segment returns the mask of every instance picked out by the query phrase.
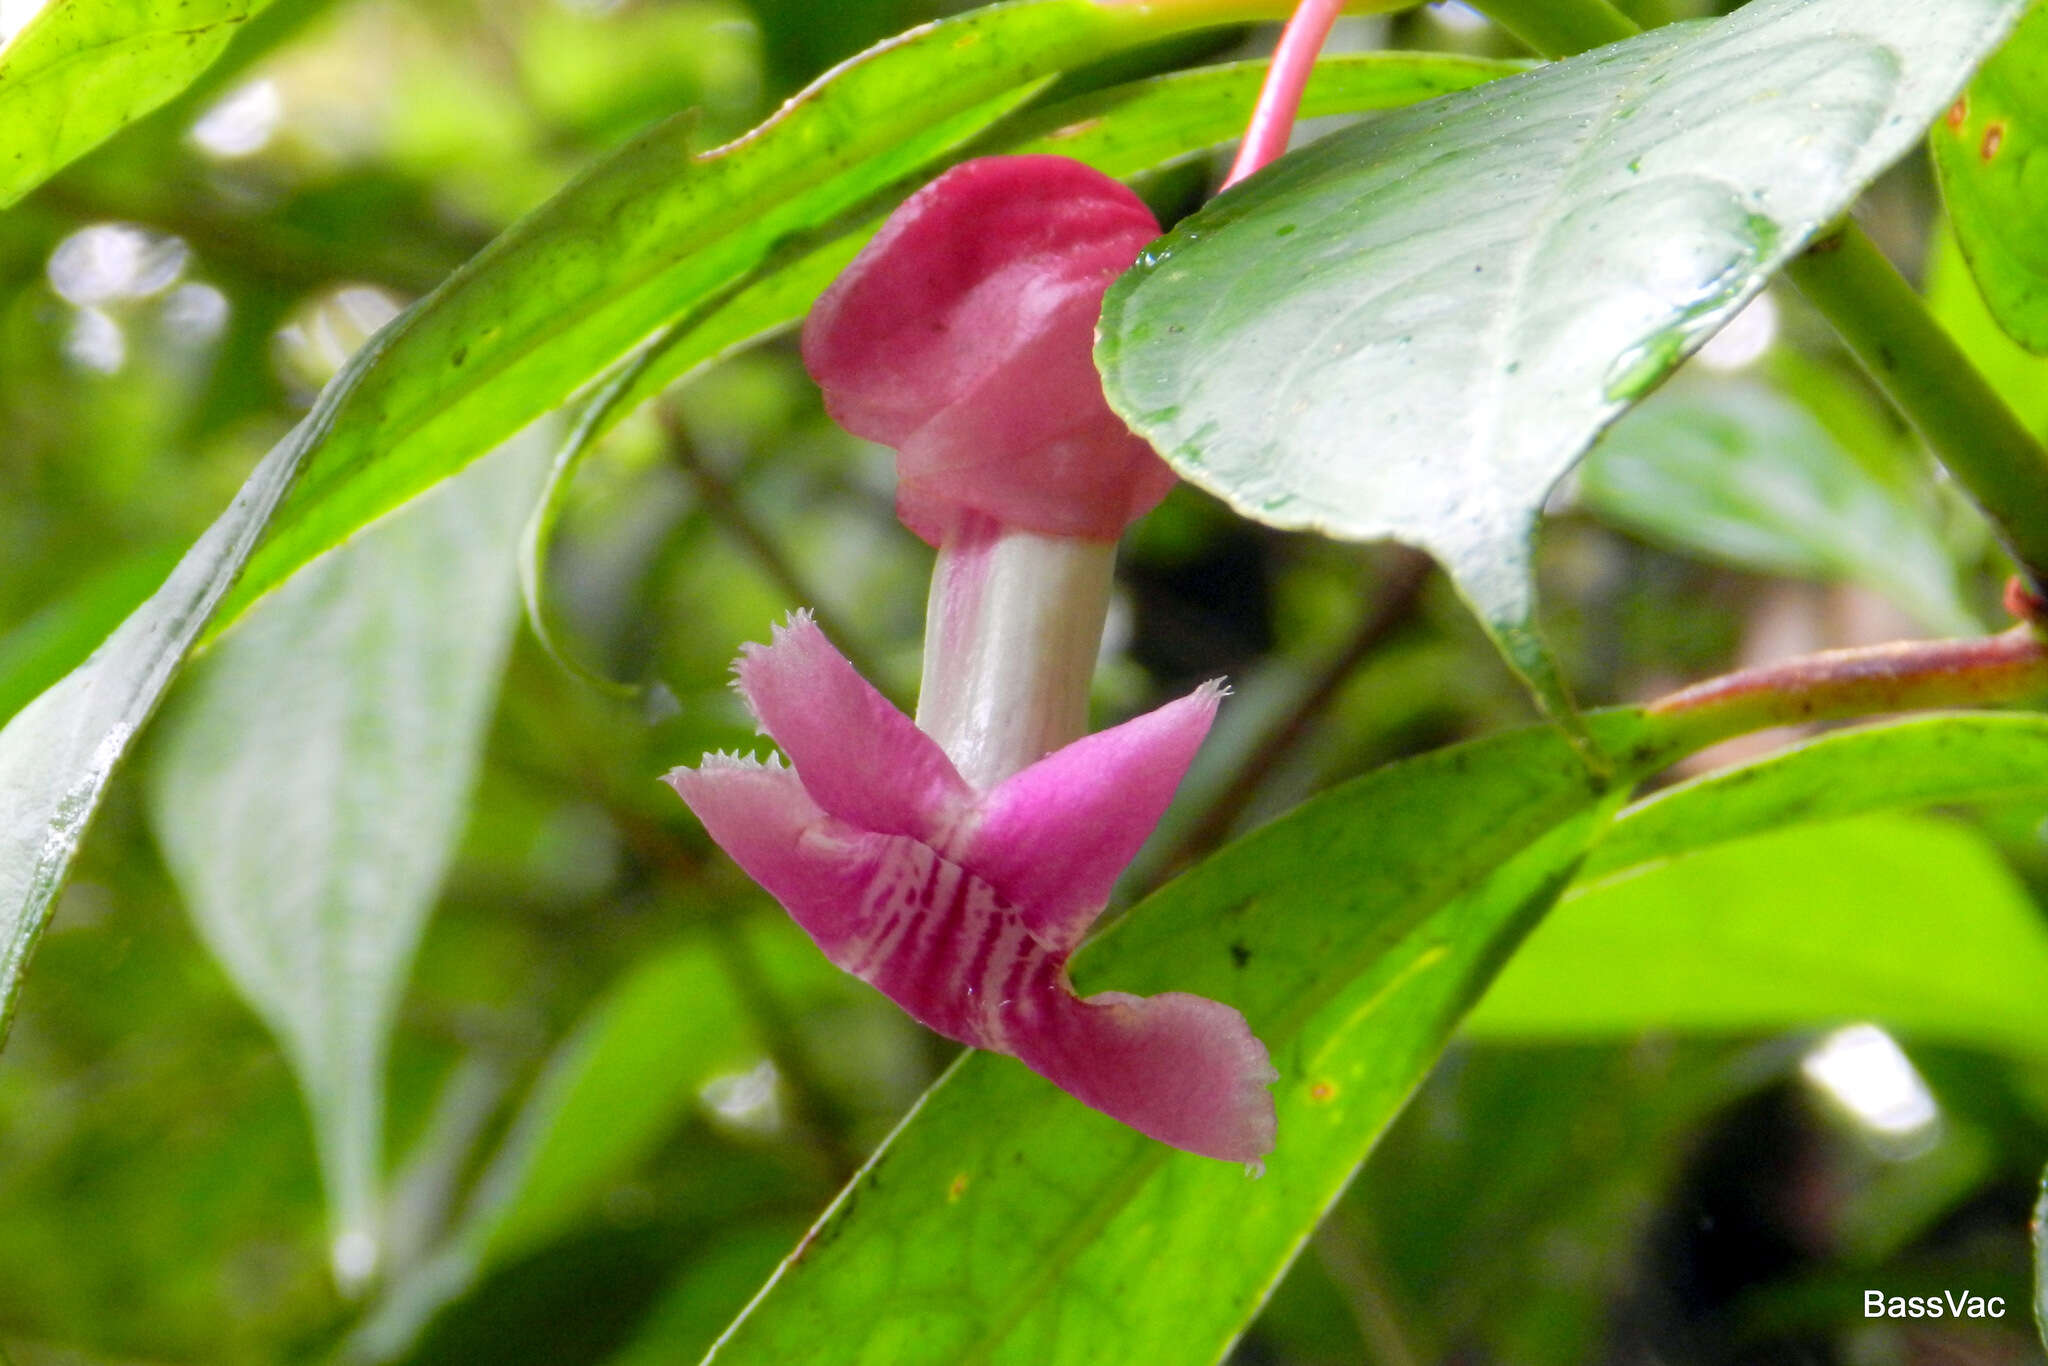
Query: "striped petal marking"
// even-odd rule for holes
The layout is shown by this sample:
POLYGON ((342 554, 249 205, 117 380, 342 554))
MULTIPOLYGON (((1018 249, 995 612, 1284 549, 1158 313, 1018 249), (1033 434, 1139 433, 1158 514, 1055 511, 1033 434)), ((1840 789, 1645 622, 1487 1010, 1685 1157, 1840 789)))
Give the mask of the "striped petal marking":
POLYGON ((984 793, 965 784, 937 744, 860 677, 805 614, 797 614, 764 646, 748 646, 736 666, 737 687, 793 764, 716 755, 666 778, 725 851, 784 906, 834 963, 873 985, 925 1026, 961 1043, 1013 1056, 1081 1101, 1165 1143, 1218 1159, 1253 1161, 1270 1151, 1275 1137, 1271 1063, 1239 1012, 1222 1003, 1186 994, 1076 996, 1066 976, 1067 958, 1107 901, 1110 886, 1157 822, 1212 720, 1223 690, 1214 683, 1139 718, 1068 745, 984 793))

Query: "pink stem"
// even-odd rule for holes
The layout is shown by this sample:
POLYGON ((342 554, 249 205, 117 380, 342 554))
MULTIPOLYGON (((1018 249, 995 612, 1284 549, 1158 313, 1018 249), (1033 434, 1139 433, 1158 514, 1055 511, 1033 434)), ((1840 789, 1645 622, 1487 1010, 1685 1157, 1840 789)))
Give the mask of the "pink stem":
POLYGON ((1904 642, 1826 652, 1741 671, 1696 684, 1648 704, 1652 715, 1696 725, 1701 744, 1771 726, 1939 708, 2022 701, 2048 691, 2048 641, 2035 626, 2024 623, 1998 635, 1978 638, 1904 642))
POLYGON ((1222 185, 1225 189, 1269 163, 1284 151, 1292 131, 1308 76, 1345 0, 1302 0, 1284 28, 1237 157, 1222 185))

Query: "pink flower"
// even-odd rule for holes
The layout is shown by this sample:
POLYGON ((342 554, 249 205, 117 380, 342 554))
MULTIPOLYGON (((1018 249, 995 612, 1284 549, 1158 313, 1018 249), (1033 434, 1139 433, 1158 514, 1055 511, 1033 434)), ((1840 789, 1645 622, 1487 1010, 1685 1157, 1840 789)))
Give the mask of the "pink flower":
POLYGON ((1105 288, 1159 229, 1129 189, 1063 157, 1016 157, 964 163, 910 198, 818 303, 804 329, 803 353, 833 415, 850 430, 898 448, 898 515, 937 549, 915 723, 868 685, 802 613, 737 661, 737 687, 795 767, 715 755, 668 778, 715 840, 793 915, 833 962, 876 986, 926 1026, 965 1044, 1011 1054, 1084 1102, 1163 1142, 1209 1156, 1250 1162, 1272 1149, 1275 1126, 1267 1054, 1236 1009, 1188 994, 1075 996, 1065 963, 1165 808, 1208 728, 1223 690, 1216 684, 1106 732, 1086 737, 1088 687, 1108 605, 1116 537, 1172 487, 1171 470, 1108 409, 1088 352, 1105 288))
POLYGON ((1250 1162, 1271 1150, 1275 1134, 1268 1056, 1236 1009, 1180 992, 1142 998, 1112 991, 1079 999, 1066 979, 1066 960, 1106 903, 1112 884, 1157 822, 1212 720, 1222 690, 1214 684, 1113 729, 1075 741, 985 791, 969 786, 939 746, 856 673, 807 616, 798 613, 766 646, 747 646, 736 666, 738 688, 795 767, 717 755, 667 778, 718 843, 788 910, 834 963, 875 986, 927 1027, 964 1044, 1012 1055, 1078 1099, 1163 1142, 1212 1157, 1250 1162))
POLYGON ((1149 209, 1126 186, 1066 157, 1033 155, 984 158, 956 166, 909 198, 815 305, 803 327, 803 359, 825 392, 827 411, 845 429, 898 450, 898 516, 927 542, 940 546, 959 512, 979 513, 1035 534, 1113 542, 1128 523, 1158 503, 1174 484, 1174 473, 1109 409, 1090 353, 1106 287, 1161 231, 1149 209))

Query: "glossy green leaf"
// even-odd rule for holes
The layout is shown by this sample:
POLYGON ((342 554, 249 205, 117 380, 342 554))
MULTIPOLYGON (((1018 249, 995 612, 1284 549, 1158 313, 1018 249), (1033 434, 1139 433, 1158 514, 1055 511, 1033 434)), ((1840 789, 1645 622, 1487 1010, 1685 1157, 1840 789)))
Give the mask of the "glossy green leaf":
POLYGON ((1649 798, 1626 811, 1585 864, 1584 877, 1589 880, 1801 822, 1838 820, 1866 814, 1938 805, 2048 798, 2048 716, 2032 713, 1940 715, 1852 729, 1824 736, 1770 757, 1691 780, 1649 798))
POLYGON ((1473 1015, 1470 1027, 1479 1037, 1554 1038, 1665 1030, 1701 1032, 1764 1031, 1868 1019, 1925 1038, 2039 1055, 2048 1054, 2048 933, 2031 898, 1984 838, 1963 826, 1920 817, 1874 815, 1753 835, 1636 872, 1576 886, 1526 945, 1473 1015))
POLYGON ((1993 315, 2009 335, 2034 353, 2048 353, 2048 9, 2036 6, 1931 133, 1931 142, 1952 223, 1993 315))
POLYGON ((394 514, 291 582, 196 668, 169 720, 150 780, 151 812, 166 858, 209 948, 281 1042, 307 1097, 330 1204, 336 1272, 345 1283, 363 1281, 377 1263, 385 1056, 401 990, 465 813, 516 611, 512 546, 538 481, 541 443, 529 438, 394 514))
MULTIPOLYGON (((985 138, 991 151, 1051 152, 1082 159, 1111 175, 1126 178, 1193 159, 1237 139, 1266 75, 1269 62, 1254 60, 1198 68, 1135 81, 1023 113, 985 138)), ((1329 54, 1318 61, 1303 90, 1298 116, 1305 119, 1358 114, 1405 107, 1530 69, 1531 62, 1408 51, 1329 54)))
POLYGON ((314 412, 266 457, 239 496, 155 594, 95 654, 0 729, 0 1032, 4 1032, 27 960, 106 782, 201 632, 233 617, 319 553, 491 448, 601 374, 662 323, 712 304, 773 261, 778 241, 831 220, 986 126, 1058 69, 1188 28, 1286 12, 1283 0, 1257 0, 1161 10, 1069 0, 1028 0, 923 27, 837 69, 754 132, 724 148, 693 157, 685 117, 660 125, 571 185, 378 334, 325 390, 314 412))
MULTIPOLYGON (((799 1247, 711 1358, 730 1363, 1214 1362, 1241 1331, 1323 1212, 1430 1065, 1459 1016, 1551 898, 1607 817, 1574 748, 1554 729, 1536 727, 1393 764, 1317 798, 1233 845, 1150 898, 1080 955, 1074 975, 1081 990, 1191 990, 1241 1007, 1278 1066, 1279 1143, 1261 1177, 1160 1146, 1076 1103, 1010 1059, 970 1053, 934 1088, 799 1247)), ((1634 712, 1589 717, 1609 750, 1637 752, 1649 766, 1669 757, 1668 736, 1634 712)))
POLYGON ((1680 24, 1340 133, 1287 157, 1185 220, 1109 291, 1098 350, 1112 404, 1186 476, 1259 521, 1357 539, 1397 537, 1441 558, 1505 652, 1555 710, 1568 705, 1535 625, 1529 566, 1534 523, 1550 488, 1600 431, 1727 319, 1913 141, 2017 18, 2022 0, 1957 0, 1877 7, 1856 0, 1755 0, 1723 20, 1680 24))
POLYGON ((266 7, 270 0, 63 0, 43 5, 9 41, 0 34, 0 208, 4 208, 130 122, 173 98, 215 61, 239 27, 266 7))
POLYGON ((1581 502, 1596 515, 1666 547, 1767 574, 1859 582, 1881 593, 1934 633, 1964 635, 1982 628, 1961 596, 1955 568, 1927 500, 1881 482, 1801 405, 1760 381, 1678 382, 1621 419, 1591 451, 1578 473, 1581 502))

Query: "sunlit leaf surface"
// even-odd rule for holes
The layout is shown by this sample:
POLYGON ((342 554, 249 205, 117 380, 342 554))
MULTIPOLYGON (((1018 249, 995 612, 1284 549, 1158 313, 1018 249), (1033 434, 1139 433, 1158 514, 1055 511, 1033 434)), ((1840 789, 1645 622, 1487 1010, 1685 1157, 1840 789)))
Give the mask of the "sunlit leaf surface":
MULTIPOLYGON (((37 956, 0 1069, 0 1345, 16 1361, 587 1365, 698 1361, 953 1054, 820 954, 708 841, 652 775, 760 739, 726 682, 734 648, 794 605, 830 609, 880 682, 909 685, 930 557, 891 517, 886 455, 833 430, 789 345, 736 349, 792 322, 892 204, 949 163, 984 151, 1066 151, 1128 178, 1169 217, 1197 204, 1251 103, 1260 64, 1172 70, 1262 49, 1272 29, 1231 28, 1122 49, 1191 24, 1282 12, 1285 0, 1160 0, 1142 7, 1025 3, 913 34, 852 69, 860 100, 815 97, 707 167, 690 156, 737 136, 818 72, 938 9, 933 0, 389 3, 274 0, 179 94, 0 214, 0 724, 58 680, 158 585, 354 340, 584 173, 587 177, 392 333, 375 385, 324 405, 282 462, 323 461, 285 549, 227 615, 294 593, 292 567, 446 476, 565 392, 576 406, 659 337, 621 412, 666 383, 661 406, 621 419, 562 485, 547 588, 577 659, 652 686, 633 704, 592 691, 516 636, 466 816, 388 1035, 381 1162, 360 1130, 325 1123, 382 1182, 379 1271, 354 1299, 335 1284, 331 1207, 297 1066, 192 926, 155 816, 169 764, 236 765, 166 726, 133 784, 111 783, 37 956), (689 105, 697 122, 630 139, 689 105)), ((1873 1155, 1798 1073, 1820 1014, 1764 1036, 1600 1029, 1518 1045, 1448 1031, 1607 813, 1552 739, 1459 749, 1290 819, 1295 805, 1392 761, 1527 723, 1527 699, 1440 577, 1408 575, 1416 557, 1273 533, 1184 488, 1134 528, 1091 704, 1102 724, 1222 673, 1236 690, 1136 888, 1194 869, 1083 957, 1082 988, 1203 989, 1247 1004, 1287 1068, 1283 1146, 1261 1179, 1154 1155, 993 1059, 972 1059, 930 1101, 723 1350, 736 1359, 1219 1361, 1294 1366, 1357 1362, 1852 1359, 2032 1351, 2014 1314, 1967 1341, 1855 1315, 1854 1285, 1942 1283, 2024 1298, 2024 1203, 2043 1113, 2004 958, 1975 1003, 1950 978, 1875 992, 1886 910, 1941 871, 1959 939, 1924 956, 1947 974, 2014 928, 1976 903, 2048 880, 2042 738, 2014 715, 1925 744, 1834 736, 1768 776, 1744 771, 1635 808, 1582 859, 1576 881, 1617 887, 1708 870, 1678 891, 1856 890, 1794 838, 1725 868, 1753 840, 1878 819, 1870 953, 1814 980, 1898 1029, 1942 1117, 1926 1156, 1873 1155), (1933 801, 1937 821, 1884 814, 1933 801)), ((1811 314, 1794 306, 1735 389, 1793 400, 1878 487, 1810 463, 1809 430, 1720 404, 1623 471, 1632 502, 1548 530, 1546 615, 1585 697, 1637 696, 1708 676, 1767 633, 1863 624, 1866 593, 1787 591, 1758 573, 1845 578, 1933 606, 1942 568, 1974 611, 1997 602, 1985 537, 1811 314), (1756 445, 1716 445, 1735 420, 1756 445)), ((78 765, 125 746, 264 519, 245 507, 101 656, 0 741, 1 848, 53 860, 0 919, 18 964, 98 786, 78 765)), ((1510 50, 1457 6, 1362 18, 1354 4, 1334 43, 1308 88, 1312 117, 1399 107, 1529 69, 1452 54, 1510 50)), ((1931 301, 2016 406, 2048 421, 2046 371, 1992 322, 1954 245, 1926 273, 1931 301)), ((1942 230, 1916 177, 1886 177, 1864 216, 1907 273, 1942 230)), ((322 753, 287 750, 257 776, 281 881, 307 804, 284 793, 322 753)), ((355 983, 313 968, 289 1009, 308 1015, 396 970, 386 957, 355 983)), ((339 678, 251 695, 265 730, 286 698, 327 707, 339 678)), ((1598 14, 1594 0, 1481 0, 1480 11, 1598 14)), ((1646 737, 1591 718, 1628 780, 1646 737)), ((1643 22, 1736 9, 1717 0, 1630 4, 1643 22)), ((1679 959, 1707 932, 1682 904, 1659 922, 1679 959)), ((338 671, 359 685, 382 644, 362 638, 338 671)), ((359 870, 365 886, 403 880, 404 854, 359 870)), ((272 498, 293 475, 272 465, 250 495, 272 498)), ((1698 369, 1734 364, 1732 328, 1698 369)), ((1443 177, 1452 209, 1485 194, 1443 177)), ((393 896, 395 940, 418 903, 393 896)), ((0 0, 0 29, 37 5, 0 0)))
POLYGON ((131 121, 171 99, 211 64, 242 24, 267 7, 269 0, 50 0, 15 35, 0 34, 0 209, 5 207, 131 121))
POLYGON ((2035 353, 2048 353, 2048 10, 2036 7, 1931 133, 1930 139, 1952 222, 1991 311, 2008 334, 2035 353))
POLYGON ((1871 1020, 1917 1037, 2037 1055, 2048 1053, 2048 1004, 2039 987, 2048 977, 2048 933, 2024 888, 1979 833, 1932 819, 1883 815, 1757 834, 1573 890, 1536 932, 1474 1014, 1470 1027, 1481 1037, 1572 1038, 1645 1031, 1754 1032, 1871 1020))
POLYGON ((1226 18, 1287 11, 1285 3, 1247 4, 1237 14, 1097 5, 1084 0, 1029 0, 964 14, 891 40, 812 87, 743 138, 701 155, 691 151, 688 113, 659 123, 502 235, 392 330, 389 360, 370 374, 332 433, 309 458, 305 474, 225 611, 228 617, 368 519, 475 458, 594 379, 657 328, 707 307, 776 265, 789 243, 854 209, 1008 113, 1064 66, 1226 18))
POLYGON ((1928 718, 1853 730, 1662 792, 1624 813, 1582 869, 1580 879, 1472 1016, 1471 1030, 1485 1037, 1573 1037, 1649 1029, 1762 1030, 1868 1017, 1936 1038, 2034 1053, 2048 1049, 2048 1018, 2038 985, 2048 974, 2048 937, 2026 892, 1979 835, 1965 827, 1880 813, 1933 805, 2048 798, 2048 717, 2017 714, 1928 718))
POLYGON ((1853 729, 1816 739, 1777 755, 1696 779, 1653 796, 1626 811, 1586 862, 1585 877, 1598 880, 1623 870, 1802 821, 1837 820, 1864 814, 1933 806, 2048 796, 2048 716, 2015 713, 1929 717, 1853 729))
POLYGON ((1182 222, 1107 297, 1098 354, 1112 403, 1186 476, 1260 521, 1351 538, 1393 537, 1427 548, 1444 563, 1516 666, 1558 707, 1563 693, 1534 626, 1529 542, 1548 490, 1600 431, 1727 319, 1914 140, 2019 15, 2017 0, 1873 6, 1854 0, 1757 0, 1721 21, 1678 25, 1335 135, 1269 168, 1182 222))
MULTIPOLYGON (((522 566, 530 619, 552 651, 579 668, 558 646, 541 591, 555 521, 572 488, 576 471, 598 437, 632 410, 694 367, 796 323, 895 207, 893 200, 814 235, 819 240, 688 327, 664 337, 594 393, 555 469, 542 510, 529 530, 522 566)), ((1055 154, 1083 161, 1114 177, 1130 179, 1171 166, 1235 139, 1265 75, 1267 62, 1245 62, 1149 78, 1020 113, 971 143, 948 161, 983 155, 1055 154)), ((1368 53, 1335 57, 1318 65, 1302 96, 1304 116, 1352 114, 1403 106, 1524 69, 1521 63, 1416 53, 1368 53)))
POLYGON ((1935 235, 1926 270, 1926 296, 1930 309, 1966 355, 2034 434, 2048 440, 2048 358, 2030 353, 2013 341, 1992 315, 1951 230, 1944 224, 1935 235))

